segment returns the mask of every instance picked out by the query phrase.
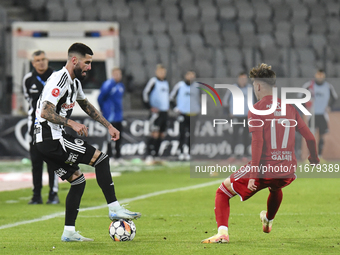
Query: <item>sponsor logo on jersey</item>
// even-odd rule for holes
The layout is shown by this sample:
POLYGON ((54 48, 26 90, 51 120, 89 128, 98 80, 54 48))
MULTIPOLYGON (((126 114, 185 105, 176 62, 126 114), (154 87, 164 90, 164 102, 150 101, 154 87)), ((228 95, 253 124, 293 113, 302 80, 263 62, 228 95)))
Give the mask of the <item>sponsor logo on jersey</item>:
POLYGON ((52 91, 52 95, 55 97, 59 96, 60 92, 61 91, 57 88, 54 88, 52 91))
POLYGON ((71 109, 75 106, 75 102, 74 102, 70 104, 63 103, 65 104, 62 105, 62 109, 63 108, 67 110, 71 109))
POLYGON ((273 160, 281 161, 283 160, 292 161, 293 157, 292 159, 292 151, 274 151, 270 153, 272 154, 271 158, 273 160))

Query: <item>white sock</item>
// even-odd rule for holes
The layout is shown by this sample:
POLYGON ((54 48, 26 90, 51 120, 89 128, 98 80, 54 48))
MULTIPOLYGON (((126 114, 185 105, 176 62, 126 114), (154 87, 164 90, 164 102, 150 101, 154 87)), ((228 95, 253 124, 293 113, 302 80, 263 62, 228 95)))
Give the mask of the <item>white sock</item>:
POLYGON ((224 230, 228 231, 228 227, 224 226, 220 226, 218 229, 218 233, 220 230, 224 230))
POLYGON ((120 205, 118 201, 114 201, 116 202, 113 202, 109 204, 108 203, 108 207, 115 207, 120 206, 120 205))
POLYGON ((75 232, 73 231, 75 231, 75 226, 66 226, 65 224, 64 229, 64 230, 71 231, 75 232))

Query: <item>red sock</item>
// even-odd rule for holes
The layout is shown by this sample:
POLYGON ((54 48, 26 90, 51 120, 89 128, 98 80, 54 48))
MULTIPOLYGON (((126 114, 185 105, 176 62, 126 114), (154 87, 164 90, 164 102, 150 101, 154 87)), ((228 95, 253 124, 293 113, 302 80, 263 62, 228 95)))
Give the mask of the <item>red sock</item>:
POLYGON ((231 192, 228 191, 224 184, 225 183, 222 183, 216 192, 215 203, 215 216, 217 224, 217 227, 224 226, 228 227, 228 221, 230 213, 229 199, 234 196, 231 192))
POLYGON ((267 202, 267 214, 266 216, 268 220, 273 220, 280 206, 283 196, 282 189, 280 189, 275 191, 270 191, 267 202))

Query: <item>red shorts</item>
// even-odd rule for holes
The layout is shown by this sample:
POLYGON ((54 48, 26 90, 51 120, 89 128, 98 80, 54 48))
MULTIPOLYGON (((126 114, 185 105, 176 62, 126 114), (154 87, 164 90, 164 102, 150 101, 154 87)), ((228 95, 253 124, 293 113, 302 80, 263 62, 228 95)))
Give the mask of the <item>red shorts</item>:
POLYGON ((242 167, 237 171, 230 176, 231 186, 233 190, 233 191, 239 195, 241 199, 241 201, 245 201, 246 200, 252 196, 257 192, 265 188, 274 189, 274 190, 283 188, 284 187, 288 185, 296 179, 296 175, 294 173, 294 177, 288 178, 277 178, 279 179, 271 178, 256 178, 255 180, 255 184, 257 187, 256 191, 252 191, 248 189, 248 185, 250 174, 250 172, 246 172, 246 169, 245 171, 247 165, 243 166, 245 167, 242 167))

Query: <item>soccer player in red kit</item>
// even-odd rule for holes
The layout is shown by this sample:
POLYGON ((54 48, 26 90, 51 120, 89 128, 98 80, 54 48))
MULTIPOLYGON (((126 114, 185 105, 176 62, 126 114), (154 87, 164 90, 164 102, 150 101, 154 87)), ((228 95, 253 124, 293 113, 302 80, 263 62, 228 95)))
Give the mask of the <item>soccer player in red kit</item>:
MULTIPOLYGON (((286 116, 281 116, 281 100, 278 99, 277 109, 271 114, 267 115, 256 115, 249 111, 248 116, 248 120, 249 130, 252 134, 252 160, 246 165, 242 167, 225 180, 217 190, 215 200, 215 216, 219 232, 215 235, 202 241, 202 243, 229 243, 228 222, 230 212, 229 199, 239 194, 241 201, 246 200, 262 189, 269 188, 269 194, 267 202, 267 211, 261 211, 260 216, 263 227, 263 232, 268 233, 271 231, 273 220, 280 206, 282 199, 282 188, 290 184, 296 177, 295 172, 297 163, 294 150, 295 144, 295 131, 297 131, 305 138, 310 153, 309 160, 311 164, 319 164, 319 159, 317 154, 315 138, 295 108, 291 105, 287 105, 286 112, 286 116)), ((250 71, 250 78, 252 78, 255 95, 259 101, 253 107, 258 110, 267 110, 271 107, 273 102, 272 89, 275 86, 276 78, 275 72, 266 64, 261 64, 250 71)))

